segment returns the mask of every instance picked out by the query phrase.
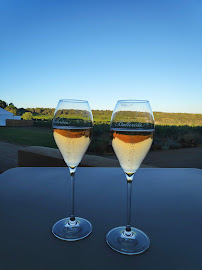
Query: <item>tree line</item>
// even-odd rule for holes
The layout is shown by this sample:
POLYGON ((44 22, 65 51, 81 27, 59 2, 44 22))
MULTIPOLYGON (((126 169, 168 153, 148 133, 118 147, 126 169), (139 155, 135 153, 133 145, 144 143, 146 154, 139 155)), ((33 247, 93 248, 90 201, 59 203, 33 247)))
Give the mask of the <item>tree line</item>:
POLYGON ((12 114, 20 116, 22 115, 26 112, 30 112, 34 115, 42 115, 40 114, 47 115, 53 115, 55 110, 54 108, 22 108, 17 108, 13 103, 9 103, 9 104, 2 100, 0 100, 0 107, 8 111, 14 113, 12 114))
MULTIPOLYGON (((194 126, 202 126, 202 114, 180 113, 170 113, 158 112, 154 112, 155 124, 158 125, 174 125, 181 126, 185 125, 194 126)), ((36 119, 37 121, 37 117, 41 120, 47 121, 48 120, 52 120, 54 114, 55 108, 45 108, 41 107, 33 108, 17 108, 13 103, 9 103, 9 104, 2 100, 0 100, 0 107, 8 111, 14 113, 12 114, 20 116, 24 119, 27 120, 36 119)), ((101 124, 110 123, 111 115, 112 115, 112 111, 108 110, 92 110, 94 121, 101 124)))

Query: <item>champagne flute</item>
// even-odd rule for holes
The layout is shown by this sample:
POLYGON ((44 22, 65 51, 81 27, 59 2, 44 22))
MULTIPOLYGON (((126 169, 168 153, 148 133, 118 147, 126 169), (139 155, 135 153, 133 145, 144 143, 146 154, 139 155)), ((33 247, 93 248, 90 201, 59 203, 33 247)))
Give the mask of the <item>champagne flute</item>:
POLYGON ((150 241, 146 234, 138 229, 131 226, 131 206, 132 184, 135 172, 137 171, 150 148, 153 140, 154 126, 154 117, 149 102, 142 100, 119 100, 117 103, 112 115, 110 129, 112 144, 114 150, 122 168, 125 173, 127 181, 127 225, 112 229, 106 236, 106 240, 109 246, 117 252, 129 255, 138 254, 143 252, 150 247, 150 241))
POLYGON ((93 119, 91 110, 89 105, 87 101, 79 100, 68 100, 64 99, 60 100, 55 111, 53 119, 53 132, 55 141, 68 167, 70 172, 71 190, 71 216, 58 221, 53 227, 52 230, 53 234, 58 238, 62 240, 70 241, 74 241, 82 239, 88 236, 92 231, 92 226, 90 222, 85 219, 79 217, 75 217, 74 210, 74 191, 75 175, 76 169, 88 147, 91 141, 92 135, 93 123, 93 119))

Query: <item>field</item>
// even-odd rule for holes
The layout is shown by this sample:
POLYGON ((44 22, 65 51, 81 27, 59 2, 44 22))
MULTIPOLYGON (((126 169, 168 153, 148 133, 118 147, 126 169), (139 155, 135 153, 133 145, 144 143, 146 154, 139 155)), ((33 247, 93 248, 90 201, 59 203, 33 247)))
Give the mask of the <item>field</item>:
MULTIPOLYGON (((196 147, 202 144, 202 114, 176 114, 156 112, 154 114, 156 122, 154 141, 153 140, 152 150, 159 150, 176 149, 188 147, 196 147)), ((0 127, 0 140, 23 145, 35 145, 56 148, 56 145, 53 138, 52 129, 52 115, 34 115, 34 127, 19 128, 0 127)), ((93 137, 92 141, 88 150, 88 152, 101 155, 106 154, 113 154, 113 152, 110 141, 110 120, 112 112, 110 111, 93 111, 94 120, 93 137)))
POLYGON ((0 127, 0 140, 2 141, 28 146, 43 146, 47 147, 56 148, 56 145, 53 137, 52 130, 47 128, 31 127, 0 127))
MULTIPOLYGON (((195 147, 202 143, 202 127, 176 126, 156 126, 156 130, 154 140, 152 147, 153 150, 171 149, 175 149, 187 147, 195 147)), ((21 145, 33 146, 35 145, 56 148, 56 145, 53 138, 52 128, 38 127, 25 127, 27 128, 19 127, 0 127, 0 140, 21 145)), ((88 151, 99 155, 106 154, 114 154, 110 143, 109 128, 109 124, 95 124, 93 130, 93 138, 88 151)))

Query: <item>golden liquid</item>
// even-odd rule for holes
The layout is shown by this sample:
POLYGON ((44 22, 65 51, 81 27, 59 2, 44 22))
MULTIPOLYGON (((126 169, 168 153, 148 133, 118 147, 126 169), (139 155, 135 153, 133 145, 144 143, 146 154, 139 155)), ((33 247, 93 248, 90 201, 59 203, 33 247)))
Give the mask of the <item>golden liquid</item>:
POLYGON ((111 130, 112 145, 117 157, 124 172, 130 174, 135 172, 140 166, 142 162, 149 150, 151 146, 153 139, 153 130, 143 131, 145 130, 136 131, 132 130, 115 129, 111 130))
POLYGON ((53 133, 55 141, 64 159, 64 160, 69 167, 77 167, 80 162, 90 143, 92 135, 92 128, 71 128, 65 127, 61 127, 53 128, 53 133))

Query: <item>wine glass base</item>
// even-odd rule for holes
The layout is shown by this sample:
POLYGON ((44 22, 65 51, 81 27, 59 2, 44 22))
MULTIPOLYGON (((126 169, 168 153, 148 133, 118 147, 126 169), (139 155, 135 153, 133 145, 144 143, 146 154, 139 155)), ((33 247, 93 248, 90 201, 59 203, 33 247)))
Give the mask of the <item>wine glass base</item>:
POLYGON ((76 221, 75 225, 71 222, 69 217, 67 218, 62 219, 55 223, 52 229, 52 233, 58 238, 62 240, 69 241, 76 241, 84 238, 88 236, 92 231, 92 226, 90 222, 84 219, 79 217, 75 217, 76 221))
POLYGON ((123 227, 118 227, 113 229, 107 234, 106 239, 107 244, 113 249, 118 252, 123 254, 132 255, 138 254, 142 253, 149 248, 150 244, 150 241, 146 234, 139 230, 131 226, 132 234, 133 235, 129 236, 125 235, 125 231, 126 227, 122 226, 123 227))

